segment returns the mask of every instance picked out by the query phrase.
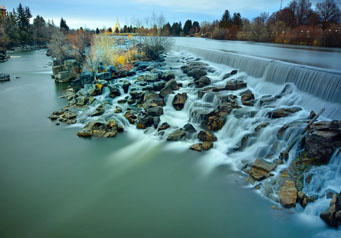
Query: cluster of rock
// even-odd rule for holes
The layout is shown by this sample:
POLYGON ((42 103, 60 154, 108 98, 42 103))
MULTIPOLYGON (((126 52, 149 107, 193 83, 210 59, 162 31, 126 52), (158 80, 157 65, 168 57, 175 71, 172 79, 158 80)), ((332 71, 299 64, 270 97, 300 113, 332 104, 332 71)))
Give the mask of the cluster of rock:
POLYGON ((0 82, 3 82, 10 81, 10 76, 11 75, 7 74, 0 73, 0 82))
POLYGON ((10 57, 6 54, 6 50, 2 49, 0 49, 0 63, 3 62, 7 61, 9 58, 10 57))
POLYGON ((79 74, 81 66, 80 65, 77 61, 76 59, 66 59, 68 60, 61 61, 55 60, 53 61, 52 70, 53 73, 52 78, 54 78, 56 82, 63 83, 67 83, 72 81, 72 80, 77 78, 77 74, 79 74))
MULTIPOLYGON (((262 121, 256 126, 254 132, 243 137, 237 150, 241 150, 265 128, 269 125, 271 120, 290 116, 303 109, 296 107, 271 108, 274 103, 291 90, 289 85, 277 96, 267 95, 256 98, 252 91, 247 88, 247 83, 244 78, 237 75, 238 71, 233 70, 222 77, 227 83, 223 86, 213 86, 209 74, 215 71, 206 64, 198 61, 188 61, 181 68, 182 72, 193 80, 188 86, 197 90, 199 99, 212 95, 218 99, 218 104, 213 108, 208 110, 192 111, 200 120, 202 129, 198 130, 189 123, 180 128, 175 128, 166 122, 161 123, 160 117, 164 114, 167 96, 173 94, 172 104, 175 110, 183 110, 188 98, 187 93, 177 91, 183 86, 172 70, 167 71, 165 62, 151 62, 139 61, 134 64, 134 68, 129 71, 119 70, 112 66, 104 68, 100 66, 97 74, 93 75, 89 72, 84 72, 69 78, 72 87, 65 96, 70 103, 61 110, 52 114, 49 119, 70 124, 77 123, 77 112, 91 107, 95 107, 94 111, 87 116, 97 119, 88 123, 77 134, 81 137, 113 137, 125 129, 111 116, 104 116, 106 111, 114 109, 114 113, 122 116, 128 124, 134 125, 138 129, 144 130, 150 128, 154 128, 160 136, 166 135, 167 141, 180 141, 190 139, 195 139, 199 142, 191 145, 189 149, 200 152, 213 148, 217 138, 214 133, 222 129, 226 122, 229 115, 233 112, 235 116, 245 113, 239 109, 256 105, 269 108, 266 122, 262 121), (96 96, 104 95, 107 99, 98 101, 96 96), (112 100, 118 97, 116 105, 112 105, 112 100)), ((327 164, 334 151, 341 146, 341 122, 337 121, 330 122, 319 122, 312 125, 303 141, 301 142, 304 152, 293 161, 289 168, 282 170, 276 183, 278 200, 284 208, 295 207, 297 203, 304 207, 309 203, 316 200, 318 196, 308 196, 303 193, 303 174, 316 165, 327 164)), ((273 176, 275 171, 282 162, 281 158, 270 163, 264 158, 260 158, 251 163, 246 165, 244 169, 249 175, 249 181, 259 183, 273 176)), ((339 207, 320 216, 330 225, 338 224, 339 207)), ((54 65, 54 73, 58 74, 78 65, 73 61, 67 61, 60 65, 54 65)), ((277 136, 281 140, 287 130, 296 124, 284 124, 278 131, 277 136)), ((305 121, 299 122, 303 125, 315 115, 313 114, 305 121)), ((251 118, 257 112, 247 112, 251 118)))
POLYGON ((325 211, 320 214, 321 219, 325 221, 329 226, 333 227, 337 227, 340 225, 341 227, 341 192, 338 194, 333 194, 331 199, 329 208, 325 211))

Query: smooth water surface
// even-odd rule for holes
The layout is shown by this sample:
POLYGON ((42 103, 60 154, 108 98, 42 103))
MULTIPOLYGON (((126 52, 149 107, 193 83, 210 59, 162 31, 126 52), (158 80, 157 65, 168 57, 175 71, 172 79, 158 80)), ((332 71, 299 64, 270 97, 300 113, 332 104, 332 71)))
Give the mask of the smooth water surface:
POLYGON ((174 37, 175 45, 211 50, 215 50, 229 52, 244 55, 254 56, 264 58, 278 60, 305 65, 312 66, 341 71, 341 48, 314 47, 278 44, 260 43, 253 42, 233 41, 224 41, 201 38, 178 37, 174 37))
POLYGON ((9 61, 0 65, 0 72, 11 74, 11 81, 0 85, 0 237, 167 237, 312 237, 328 230, 322 221, 304 222, 297 215, 297 211, 271 209, 274 204, 260 196, 252 189, 247 188, 242 175, 231 170, 206 154, 185 150, 169 149, 169 143, 157 142, 138 132, 126 132, 112 139, 84 139, 76 137, 77 128, 69 128, 64 125, 57 126, 47 118, 50 113, 63 107, 67 101, 58 98, 65 86, 55 84, 50 75, 50 69, 47 65, 51 60, 41 51, 18 53, 9 61))

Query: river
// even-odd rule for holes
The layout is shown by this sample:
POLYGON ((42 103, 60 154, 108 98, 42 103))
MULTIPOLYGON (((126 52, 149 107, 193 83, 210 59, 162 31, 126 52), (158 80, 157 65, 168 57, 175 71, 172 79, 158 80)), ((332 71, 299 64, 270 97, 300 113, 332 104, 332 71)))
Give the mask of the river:
POLYGON ((204 153, 200 154, 193 151, 178 149, 168 143, 156 141, 140 132, 130 131, 112 139, 81 139, 76 136, 77 129, 63 125, 57 126, 48 119, 48 115, 66 105, 66 100, 59 98, 66 86, 56 84, 50 77, 50 58, 46 57, 44 50, 30 52, 14 53, 8 62, 0 64, 0 72, 11 74, 11 82, 0 83, 0 192, 0 237, 180 237, 301 237, 328 236, 330 231, 320 219, 303 219, 298 215, 299 211, 272 209, 273 203, 247 186, 242 175, 204 153))

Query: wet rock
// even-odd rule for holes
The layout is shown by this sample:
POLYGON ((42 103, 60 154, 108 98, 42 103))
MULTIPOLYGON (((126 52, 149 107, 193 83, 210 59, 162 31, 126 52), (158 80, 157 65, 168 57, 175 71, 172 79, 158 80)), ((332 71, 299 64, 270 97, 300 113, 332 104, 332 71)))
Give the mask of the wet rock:
POLYGON ((165 87, 166 83, 164 82, 157 82, 153 84, 153 90, 155 91, 159 91, 163 89, 165 87))
POLYGON ((117 113, 122 113, 122 108, 118 106, 117 105, 114 112, 117 113))
POLYGON ((99 80, 104 80, 102 81, 106 80, 109 81, 107 80, 111 80, 112 76, 109 72, 101 72, 96 74, 96 79, 99 80))
POLYGON ((202 149, 205 150, 211 150, 209 149, 213 148, 213 143, 211 142, 205 141, 207 142, 203 142, 202 145, 202 149))
POLYGON ((76 104, 79 106, 84 106, 87 102, 88 100, 89 99, 84 96, 78 96, 76 99, 76 104))
POLYGON ((241 101, 243 105, 248 106, 254 106, 254 98, 255 100, 254 94, 249 90, 247 90, 241 93, 241 101))
POLYGON ((85 129, 82 130, 77 132, 77 136, 82 137, 91 137, 92 133, 91 135, 91 131, 87 130, 83 130, 85 129))
POLYGON ((228 73, 223 76, 222 80, 224 80, 232 76, 237 74, 238 72, 238 70, 232 70, 232 71, 228 73))
POLYGON ((298 197, 297 194, 298 193, 295 185, 295 181, 291 180, 287 179, 289 180, 285 180, 278 192, 278 193, 280 200, 281 205, 286 208, 296 207, 296 202, 298 197))
POLYGON ((157 107, 152 107, 147 110, 147 114, 154 117, 158 117, 162 115, 163 113, 163 108, 159 106, 155 106, 157 107))
POLYGON ((249 173, 250 176, 254 179, 258 181, 262 180, 269 176, 271 171, 272 171, 276 168, 276 164, 272 164, 262 159, 257 159, 251 166, 249 173))
POLYGON ((131 105, 136 103, 136 100, 132 98, 131 98, 129 99, 128 100, 128 104, 131 105))
POLYGON ((247 87, 247 83, 243 80, 239 79, 235 79, 235 80, 228 81, 225 88, 228 90, 237 90, 247 87))
POLYGON ((271 123, 267 122, 263 122, 265 123, 262 123, 255 128, 255 132, 257 132, 264 128, 265 128, 271 123))
POLYGON ((200 79, 202 77, 207 75, 207 70, 204 68, 194 68, 190 70, 189 70, 187 74, 189 76, 194 78, 195 79, 200 79))
POLYGON ((200 131, 198 135, 198 139, 201 141, 206 142, 212 142, 217 141, 217 138, 211 133, 207 131, 200 131))
POLYGON ((127 81, 125 81, 122 86, 122 87, 124 91, 124 93, 128 93, 130 85, 132 85, 127 81))
POLYGON ((10 81, 10 76, 11 75, 7 74, 0 73, 0 82, 3 82, 10 81))
POLYGON ((179 129, 173 132, 167 137, 167 141, 178 141, 183 139, 184 137, 185 139, 186 133, 183 129, 179 129))
POLYGON ((206 128, 209 130, 213 131, 217 131, 221 129, 224 125, 226 120, 225 117, 224 113, 218 113, 210 116, 208 116, 208 119, 206 124, 206 128))
POLYGON ((121 96, 121 95, 120 91, 118 87, 114 85, 108 85, 108 86, 110 90, 110 92, 109 97, 114 98, 120 96, 121 96))
POLYGON ((288 124, 284 124, 279 130, 277 134, 277 137, 280 138, 282 137, 284 133, 289 127, 289 125, 288 124))
POLYGON ((211 84, 211 80, 206 76, 203 76, 193 82, 195 83, 195 84, 197 88, 201 88, 207 86, 211 84))
POLYGON ((286 117, 292 114, 302 110, 300 107, 293 107, 289 108, 283 108, 277 109, 272 111, 267 114, 269 118, 275 119, 278 118, 286 117))
POLYGON ((213 92, 218 92, 222 91, 227 90, 226 87, 222 86, 217 86, 212 88, 213 92))
POLYGON ((155 124, 154 123, 153 117, 148 115, 148 116, 143 117, 138 120, 137 124, 137 128, 140 129, 147 129, 145 128, 150 127, 155 124))
POLYGON ((187 99, 187 93, 179 93, 177 94, 176 94, 173 100, 173 105, 175 109, 179 111, 182 110, 187 99))
POLYGON ((153 125, 155 129, 157 128, 160 122, 161 121, 159 116, 154 116, 153 119, 153 125))
POLYGON ((162 131, 167 129, 171 127, 170 126, 167 122, 163 122, 165 123, 162 123, 158 129, 158 131, 162 131))
POLYGON ((147 112, 149 109, 150 108, 160 106, 162 107, 166 105, 165 104, 164 99, 157 94, 153 93, 146 93, 143 100, 143 107, 147 112))
POLYGON ((336 150, 341 147, 341 121, 322 121, 313 124, 310 128, 308 133, 306 139, 304 147, 307 153, 307 157, 311 159, 314 165, 328 164, 331 157, 336 150))
POLYGON ((334 227, 339 227, 337 226, 341 225, 341 193, 339 194, 334 194, 331 201, 330 202, 329 209, 325 211, 320 214, 320 218, 329 226, 334 227))
POLYGON ((195 128, 194 128, 192 124, 188 123, 184 125, 184 129, 186 132, 193 133, 197 132, 195 128))
POLYGON ((99 105, 101 106, 98 106, 94 112, 89 115, 92 117, 99 116, 103 114, 104 112, 104 110, 103 105, 99 105))
POLYGON ((195 143, 197 144, 193 144, 190 148, 192 150, 200 152, 202 151, 202 143, 195 143))
POLYGON ((130 96, 131 94, 132 99, 137 100, 142 100, 144 96, 145 92, 141 91, 133 91, 135 92, 130 92, 130 96))
POLYGON ((272 95, 265 95, 263 96, 262 96, 259 102, 260 102, 260 106, 263 106, 268 105, 276 101, 276 97, 275 99, 272 95))
POLYGON ((127 101, 126 99, 122 99, 117 101, 119 105, 120 104, 124 104, 128 102, 127 101))
POLYGON ((127 111, 126 111, 125 115, 124 115, 127 120, 128 120, 130 124, 134 124, 137 117, 136 116, 133 111, 129 110, 127 111))
POLYGON ((159 74, 159 79, 166 81, 171 81, 169 80, 175 79, 175 74, 173 72, 167 71, 169 72, 163 72, 159 74))

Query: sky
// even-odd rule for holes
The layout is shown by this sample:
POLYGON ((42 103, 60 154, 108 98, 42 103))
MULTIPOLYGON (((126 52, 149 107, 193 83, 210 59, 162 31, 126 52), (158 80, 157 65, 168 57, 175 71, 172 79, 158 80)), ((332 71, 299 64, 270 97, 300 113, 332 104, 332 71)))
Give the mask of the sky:
MULTIPOLYGON (((62 16, 71 28, 77 28, 81 27, 95 29, 96 27, 103 28, 114 27, 117 18, 121 26, 125 24, 129 25, 135 23, 134 19, 142 19, 153 14, 163 14, 168 22, 180 21, 183 23, 188 19, 199 21, 199 22, 220 19, 226 9, 228 9, 232 15, 233 12, 240 12, 242 16, 251 19, 258 16, 262 12, 267 12, 271 13, 280 9, 281 0, 53 0, 0 0, 0 5, 5 7, 9 10, 17 7, 20 2, 25 6, 30 7, 33 16, 39 15, 45 18, 54 20, 55 24, 59 25, 60 19, 62 16)), ((283 0, 283 6, 287 6, 291 0, 283 0)), ((313 5, 323 0, 311 0, 313 5)), ((341 9, 341 0, 335 0, 335 1, 341 9)))

